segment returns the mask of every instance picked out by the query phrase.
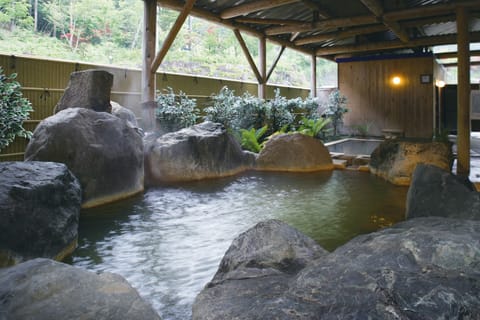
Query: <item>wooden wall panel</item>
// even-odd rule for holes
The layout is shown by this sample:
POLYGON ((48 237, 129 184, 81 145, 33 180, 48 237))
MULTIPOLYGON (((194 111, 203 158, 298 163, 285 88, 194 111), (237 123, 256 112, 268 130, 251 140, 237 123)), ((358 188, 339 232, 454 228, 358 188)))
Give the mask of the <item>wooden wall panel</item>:
POLYGON ((427 138, 432 136, 433 130, 433 120, 434 100, 433 57, 422 57, 420 58, 410 58, 368 61, 343 62, 338 64, 339 80, 339 88, 342 94, 348 98, 348 106, 349 110, 344 119, 344 126, 347 131, 355 132, 354 126, 370 124, 369 134, 378 136, 382 135, 382 129, 400 129, 404 131, 406 137, 420 137, 427 138), (432 82, 427 84, 420 83, 420 77, 423 73, 432 76, 432 82), (399 76, 402 80, 401 84, 397 86, 392 85, 391 80, 393 76, 399 76))

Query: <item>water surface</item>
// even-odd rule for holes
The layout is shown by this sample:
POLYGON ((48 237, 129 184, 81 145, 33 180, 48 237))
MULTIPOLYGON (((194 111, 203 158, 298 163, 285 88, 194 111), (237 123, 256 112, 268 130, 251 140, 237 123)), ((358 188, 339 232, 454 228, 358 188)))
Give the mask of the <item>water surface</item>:
POLYGON ((287 222, 313 238, 327 250, 332 250, 359 234, 370 232, 403 220, 407 188, 394 186, 367 173, 348 171, 300 174, 254 173, 231 178, 150 189, 143 195, 118 203, 82 212, 79 230, 79 247, 70 259, 71 264, 92 270, 113 272, 124 276, 159 313, 163 319, 187 319, 191 317, 191 306, 196 295, 213 276, 223 255, 235 237, 260 221, 273 218, 287 222))

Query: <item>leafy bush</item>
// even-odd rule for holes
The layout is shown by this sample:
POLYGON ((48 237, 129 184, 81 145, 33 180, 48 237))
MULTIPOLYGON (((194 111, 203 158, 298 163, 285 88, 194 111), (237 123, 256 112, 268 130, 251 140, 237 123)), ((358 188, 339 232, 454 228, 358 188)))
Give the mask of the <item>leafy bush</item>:
POLYGON ((197 120, 199 111, 196 105, 196 99, 192 99, 187 96, 181 90, 177 96, 174 92, 172 88, 168 87, 163 93, 157 92, 157 99, 156 118, 159 124, 161 132, 171 132, 179 130, 183 128, 191 126, 195 124, 197 120))
POLYGON ((235 96, 233 90, 228 89, 228 87, 224 86, 219 93, 210 97, 212 101, 212 105, 208 107, 203 110, 206 115, 205 118, 206 120, 214 122, 221 123, 228 128, 232 128, 236 115, 237 104, 240 97, 235 96))
POLYGON ((16 74, 14 73, 7 77, 3 72, 3 68, 0 66, 0 150, 1 150, 8 146, 16 137, 31 138, 32 133, 23 128, 23 122, 29 118, 29 114, 33 111, 32 107, 28 99, 24 98, 21 89, 21 85, 15 80, 16 74))
POLYGON ((275 92, 275 98, 267 102, 267 120, 272 133, 277 131, 285 126, 289 127, 293 125, 295 119, 292 110, 298 106, 302 99, 293 99, 289 100, 284 97, 280 95, 280 90, 276 89, 275 92))
POLYGON ((332 119, 333 131, 333 135, 336 136, 338 132, 338 127, 343 121, 343 115, 349 110, 346 108, 347 102, 347 98, 341 94, 339 90, 337 89, 330 93, 328 101, 326 106, 325 115, 332 119))

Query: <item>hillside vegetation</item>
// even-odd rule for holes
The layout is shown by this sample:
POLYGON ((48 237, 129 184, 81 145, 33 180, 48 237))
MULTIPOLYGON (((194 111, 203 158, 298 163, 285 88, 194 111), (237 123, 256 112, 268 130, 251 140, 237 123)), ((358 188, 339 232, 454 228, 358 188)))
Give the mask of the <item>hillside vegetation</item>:
MULTIPOLYGON (((7 54, 23 54, 129 67, 141 67, 141 55, 143 16, 143 1, 137 0, 0 0, 0 52, 7 54)), ((246 81, 256 81, 232 30, 190 16, 185 23, 158 71, 183 73, 235 79, 246 81)), ((286 49, 269 81, 273 83, 294 86, 309 87, 310 75, 310 57, 292 50, 286 49)), ((179 13, 159 7, 157 24, 158 49, 161 45, 179 13)), ((325 60, 318 58, 318 86, 336 86, 336 64, 325 60)), ((243 35, 253 57, 258 60, 258 39, 247 35, 243 35)), ((281 48, 268 42, 267 47, 267 69, 276 57, 281 48)))

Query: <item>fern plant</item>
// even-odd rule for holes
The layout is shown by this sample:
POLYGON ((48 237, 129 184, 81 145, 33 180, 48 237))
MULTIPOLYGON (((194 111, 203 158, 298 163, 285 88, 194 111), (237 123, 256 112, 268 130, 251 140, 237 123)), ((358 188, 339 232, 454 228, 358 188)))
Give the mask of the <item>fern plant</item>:
POLYGON ((3 68, 0 66, 0 150, 1 150, 8 146, 17 137, 30 138, 32 134, 31 132, 23 128, 23 122, 29 118, 29 114, 33 111, 31 104, 23 95, 21 91, 21 86, 15 79, 17 75, 13 72, 10 76, 6 76, 3 72, 3 68))
POLYGON ((268 127, 267 125, 266 125, 261 128, 258 129, 252 128, 249 130, 244 129, 240 129, 241 135, 241 144, 242 148, 256 153, 260 152, 262 146, 260 142, 260 139, 264 136, 267 131, 268 127))
POLYGON ((332 130, 332 128, 328 128, 327 125, 331 123, 331 118, 326 118, 310 119, 304 118, 301 120, 302 124, 297 132, 299 132, 305 135, 307 135, 316 138, 324 138, 326 133, 332 130))

